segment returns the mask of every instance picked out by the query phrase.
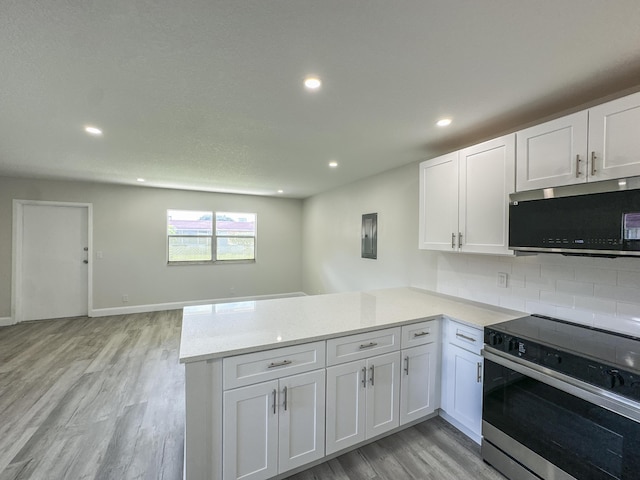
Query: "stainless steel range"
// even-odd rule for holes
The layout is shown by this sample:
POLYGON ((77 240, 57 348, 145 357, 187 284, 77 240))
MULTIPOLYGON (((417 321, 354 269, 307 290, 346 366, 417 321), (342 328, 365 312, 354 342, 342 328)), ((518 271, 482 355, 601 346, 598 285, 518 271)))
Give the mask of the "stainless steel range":
POLYGON ((640 479, 640 338, 610 332, 552 318, 532 315, 485 328, 482 452, 483 459, 512 480, 556 479, 607 480, 612 479, 627 480, 640 479))

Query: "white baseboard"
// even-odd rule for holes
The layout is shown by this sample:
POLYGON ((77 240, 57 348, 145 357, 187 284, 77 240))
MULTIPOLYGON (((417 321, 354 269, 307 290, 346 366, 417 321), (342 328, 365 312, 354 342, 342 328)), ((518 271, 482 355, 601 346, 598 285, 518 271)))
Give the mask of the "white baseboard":
MULTIPOLYGON (((203 300, 175 302, 156 304, 138 305, 92 309, 89 313, 89 317, 98 317, 159 311, 181 309, 188 306, 213 304, 259 300, 285 298, 301 296, 306 296, 305 292, 289 292, 291 293, 242 297, 220 298, 203 300)), ((2 325, 2 318, 0 318, 0 325, 2 325)))
POLYGON ((15 324, 11 317, 0 317, 0 326, 7 326, 15 324))

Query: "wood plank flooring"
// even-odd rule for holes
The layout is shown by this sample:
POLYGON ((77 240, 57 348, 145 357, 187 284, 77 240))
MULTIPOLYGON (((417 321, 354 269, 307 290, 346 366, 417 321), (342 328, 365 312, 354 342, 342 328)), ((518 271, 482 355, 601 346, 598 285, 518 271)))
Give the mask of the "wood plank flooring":
MULTIPOLYGON (((78 318, 33 322, 0 328, 0 480, 117 479, 182 480, 184 433, 184 368, 178 361, 182 310, 169 311, 97 318, 78 318)), ((478 447, 441 419, 436 418, 295 475, 290 480, 332 479, 347 480, 457 479, 494 480, 504 479, 480 459, 478 447)))

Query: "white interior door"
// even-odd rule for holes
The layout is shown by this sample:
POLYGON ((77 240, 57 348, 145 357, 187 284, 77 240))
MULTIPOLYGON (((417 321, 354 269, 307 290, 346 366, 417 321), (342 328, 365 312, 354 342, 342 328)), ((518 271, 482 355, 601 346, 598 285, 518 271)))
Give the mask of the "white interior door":
POLYGON ((88 206, 79 206, 24 204, 22 211, 22 237, 21 264, 20 268, 22 320, 31 320, 80 316, 88 315, 88 206))

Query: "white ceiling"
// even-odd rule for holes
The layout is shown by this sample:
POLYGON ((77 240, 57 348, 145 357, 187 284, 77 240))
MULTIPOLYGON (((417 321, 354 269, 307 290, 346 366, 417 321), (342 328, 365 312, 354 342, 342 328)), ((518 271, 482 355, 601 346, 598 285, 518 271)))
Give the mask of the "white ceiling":
POLYGON ((141 176, 152 186, 271 195, 282 188, 286 197, 303 198, 385 170, 440 154, 624 89, 640 88, 640 0, 291 0, 2 0, 0 8, 0 175, 69 179, 132 184, 141 176), (324 80, 320 92, 305 92, 301 81, 311 72, 324 80), (89 123, 104 129, 103 138, 89 137, 82 129, 89 123), (445 130, 434 125, 441 116, 452 116, 454 123, 445 130), (340 162, 337 170, 326 167, 330 159, 340 162))

